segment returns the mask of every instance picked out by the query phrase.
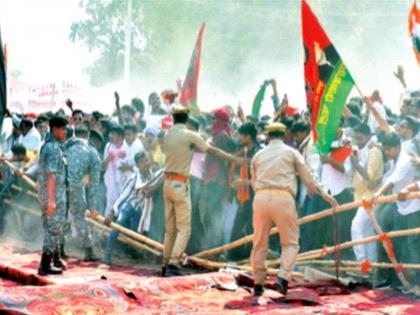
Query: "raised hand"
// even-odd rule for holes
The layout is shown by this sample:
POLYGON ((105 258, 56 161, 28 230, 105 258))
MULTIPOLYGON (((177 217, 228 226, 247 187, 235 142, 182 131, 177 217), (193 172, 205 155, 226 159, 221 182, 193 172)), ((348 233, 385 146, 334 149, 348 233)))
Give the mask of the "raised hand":
POLYGON ((66 99, 65 103, 68 108, 72 111, 73 111, 73 104, 70 98, 66 99))

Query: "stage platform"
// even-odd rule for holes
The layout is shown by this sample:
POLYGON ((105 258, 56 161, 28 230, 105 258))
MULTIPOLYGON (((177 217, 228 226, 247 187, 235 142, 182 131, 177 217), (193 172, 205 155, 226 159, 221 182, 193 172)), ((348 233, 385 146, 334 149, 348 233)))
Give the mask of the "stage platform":
POLYGON ((39 277, 37 271, 40 253, 4 244, 0 245, 0 314, 84 315, 105 314, 219 314, 247 314, 251 313, 280 314, 420 314, 420 301, 392 290, 364 290, 342 295, 324 295, 319 291, 299 286, 291 289, 286 300, 274 290, 267 290, 263 297, 256 299, 250 292, 250 288, 236 285, 235 274, 219 272, 198 274, 180 277, 166 278, 158 278, 158 270, 115 267, 109 267, 103 264, 81 262, 75 259, 69 259, 68 270, 61 276, 39 277))

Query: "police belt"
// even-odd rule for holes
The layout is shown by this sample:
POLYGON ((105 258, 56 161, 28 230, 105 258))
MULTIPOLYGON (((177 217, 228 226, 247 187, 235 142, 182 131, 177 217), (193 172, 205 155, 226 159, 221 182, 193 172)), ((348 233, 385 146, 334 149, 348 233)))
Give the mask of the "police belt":
POLYGON ((187 176, 181 175, 180 174, 167 172, 166 174, 165 172, 165 178, 166 180, 170 180, 185 183, 187 183, 189 179, 187 176))
POLYGON ((258 189, 256 192, 257 195, 261 195, 278 196, 289 196, 293 198, 294 198, 293 194, 288 190, 284 189, 258 189))

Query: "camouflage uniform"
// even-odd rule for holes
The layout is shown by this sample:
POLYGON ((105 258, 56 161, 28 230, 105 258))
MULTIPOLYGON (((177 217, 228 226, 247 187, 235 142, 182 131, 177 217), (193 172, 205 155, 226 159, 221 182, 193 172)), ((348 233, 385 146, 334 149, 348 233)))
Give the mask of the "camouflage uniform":
POLYGON ((84 140, 76 138, 72 138, 67 141, 65 145, 65 152, 68 163, 69 205, 69 210, 72 216, 77 231, 82 241, 81 246, 84 248, 92 248, 92 239, 88 223, 85 219, 85 213, 87 209, 97 209, 97 194, 100 176, 101 164, 97 151, 84 140), (84 182, 84 176, 89 176, 89 187, 87 190, 84 182), (86 189, 88 192, 88 196, 86 196, 86 189))
POLYGON ((57 140, 53 139, 45 143, 40 152, 39 165, 38 186, 39 184, 39 196, 43 210, 44 240, 43 251, 47 253, 53 253, 59 246, 60 238, 63 232, 63 228, 66 220, 66 208, 67 204, 66 187, 66 160, 63 151, 63 145, 57 140), (55 188, 55 197, 56 211, 54 215, 50 216, 47 215, 48 197, 48 191, 47 187, 48 177, 48 173, 54 173, 56 177, 55 188))

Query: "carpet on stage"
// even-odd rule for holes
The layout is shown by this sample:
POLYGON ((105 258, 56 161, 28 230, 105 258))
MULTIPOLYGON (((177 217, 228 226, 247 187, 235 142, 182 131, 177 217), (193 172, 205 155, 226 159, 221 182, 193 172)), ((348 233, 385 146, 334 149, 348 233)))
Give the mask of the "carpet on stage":
POLYGON ((189 314, 193 313, 208 314, 220 313, 235 314, 263 313, 270 314, 420 314, 420 301, 394 290, 363 290, 346 294, 339 290, 321 291, 299 285, 292 287, 286 299, 273 290, 267 289, 263 297, 257 299, 251 295, 250 288, 243 285, 238 286, 235 273, 214 272, 174 278, 159 278, 156 270, 115 267, 111 268, 103 264, 93 263, 84 263, 74 259, 69 259, 68 268, 62 276, 39 277, 36 273, 40 257, 40 252, 32 252, 0 243, 0 314, 37 314, 48 315, 75 314, 79 315, 90 314, 189 314))

